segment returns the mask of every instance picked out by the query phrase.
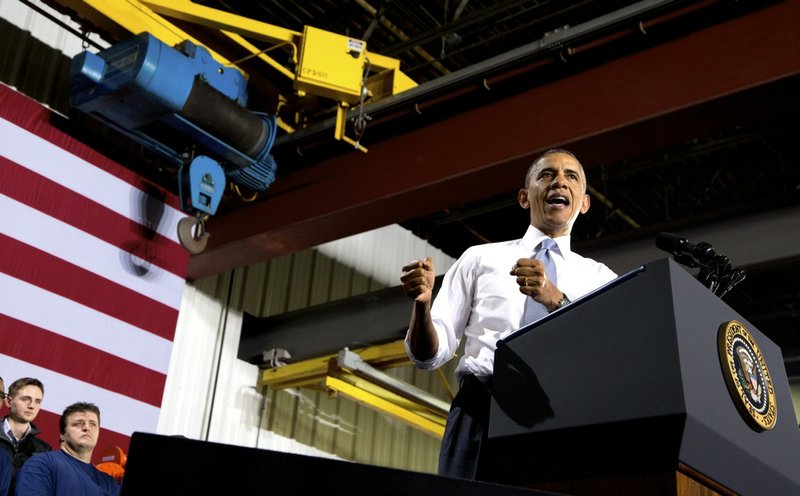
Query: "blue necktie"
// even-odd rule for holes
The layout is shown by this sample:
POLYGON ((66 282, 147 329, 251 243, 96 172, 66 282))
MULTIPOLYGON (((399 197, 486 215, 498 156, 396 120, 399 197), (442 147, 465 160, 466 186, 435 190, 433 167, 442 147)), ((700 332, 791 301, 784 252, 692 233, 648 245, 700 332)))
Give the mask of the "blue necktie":
MULTIPOLYGON (((554 240, 547 238, 538 245, 538 249, 533 259, 542 261, 548 278, 552 284, 557 286, 557 273, 554 260, 551 251, 558 251, 558 247, 554 240)), ((535 301, 531 297, 527 297, 521 325, 526 325, 535 321, 543 317, 549 313, 545 306, 535 301)))

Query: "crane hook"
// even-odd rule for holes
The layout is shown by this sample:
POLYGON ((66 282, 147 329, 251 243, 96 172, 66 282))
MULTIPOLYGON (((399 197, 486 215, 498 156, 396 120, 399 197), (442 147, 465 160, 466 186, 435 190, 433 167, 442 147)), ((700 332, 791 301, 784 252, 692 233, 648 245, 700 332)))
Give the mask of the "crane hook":
POLYGON ((192 254, 199 254, 205 250, 210 234, 205 230, 204 219, 199 216, 189 216, 185 217, 178 222, 178 239, 183 247, 192 254))

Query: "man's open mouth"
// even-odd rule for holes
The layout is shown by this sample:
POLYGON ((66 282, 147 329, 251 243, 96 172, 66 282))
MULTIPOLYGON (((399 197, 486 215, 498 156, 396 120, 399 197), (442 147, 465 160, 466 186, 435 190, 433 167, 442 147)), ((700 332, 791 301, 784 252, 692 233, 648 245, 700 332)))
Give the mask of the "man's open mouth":
POLYGON ((547 204, 552 205, 569 205, 569 200, 566 196, 560 195, 553 195, 547 198, 547 204))

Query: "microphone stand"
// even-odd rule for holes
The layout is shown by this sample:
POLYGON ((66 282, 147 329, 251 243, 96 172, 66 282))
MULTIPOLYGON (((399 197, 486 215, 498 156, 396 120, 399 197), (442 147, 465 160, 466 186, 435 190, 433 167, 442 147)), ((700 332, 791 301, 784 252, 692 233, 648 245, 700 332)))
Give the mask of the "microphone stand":
POLYGON ((703 249, 709 256, 705 257, 702 261, 696 261, 692 257, 682 256, 681 257, 675 256, 675 260, 691 268, 700 267, 700 271, 697 277, 700 282, 707 287, 716 295, 721 299, 738 284, 744 280, 746 276, 746 271, 733 267, 729 259, 725 255, 716 254, 710 244, 706 243, 698 243, 697 247, 703 249))

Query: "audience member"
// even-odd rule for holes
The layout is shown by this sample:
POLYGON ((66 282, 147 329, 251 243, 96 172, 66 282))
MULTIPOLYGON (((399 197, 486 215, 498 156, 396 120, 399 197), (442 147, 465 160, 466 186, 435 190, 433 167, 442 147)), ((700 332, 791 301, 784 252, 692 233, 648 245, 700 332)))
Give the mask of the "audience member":
POLYGON ((0 447, 9 455, 12 465, 10 490, 13 494, 14 482, 21 466, 35 453, 51 451, 52 447, 46 442, 37 437, 40 432, 34 422, 41 408, 44 392, 43 384, 38 379, 26 377, 15 380, 9 387, 7 395, 4 400, 9 409, 8 415, 3 418, 0 434, 0 447))
POLYGON ((91 464, 91 456, 99 438, 100 420, 100 412, 98 407, 91 403, 79 402, 66 407, 60 419, 61 445, 60 450, 36 454, 20 470, 15 490, 17 496, 110 496, 119 494, 120 488, 111 476, 100 471, 91 464))

